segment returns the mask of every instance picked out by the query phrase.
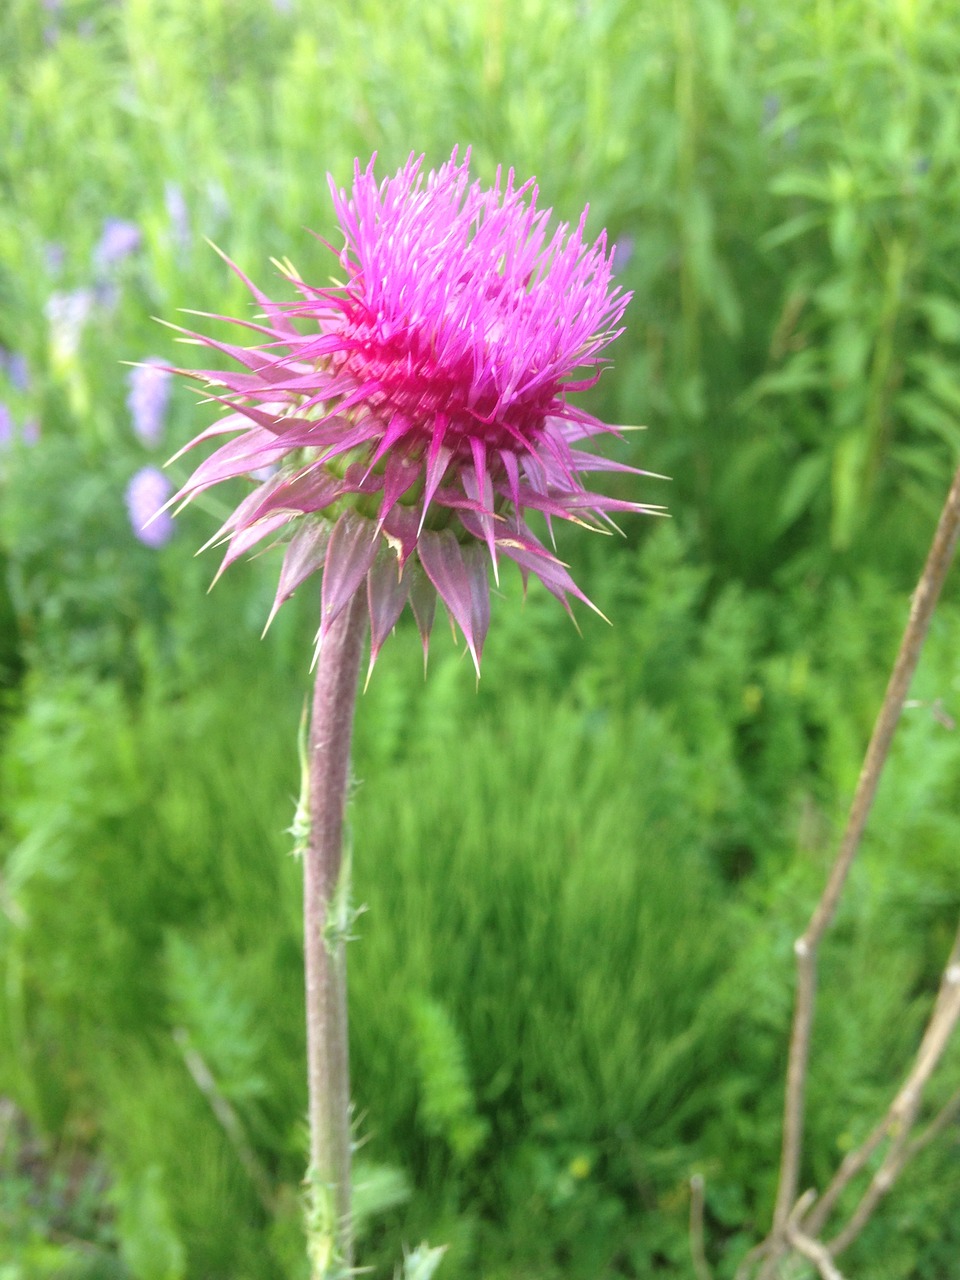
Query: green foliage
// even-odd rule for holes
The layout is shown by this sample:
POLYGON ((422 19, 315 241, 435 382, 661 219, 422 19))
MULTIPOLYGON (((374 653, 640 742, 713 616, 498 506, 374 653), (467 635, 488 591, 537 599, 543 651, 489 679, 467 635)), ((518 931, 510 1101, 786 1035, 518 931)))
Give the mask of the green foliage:
POLYGON ((118 1184, 113 1191, 119 1207, 117 1222, 121 1257, 132 1274, 146 1280, 183 1280, 186 1274, 185 1250, 174 1228, 168 1203, 161 1186, 162 1172, 158 1165, 150 1165, 140 1178, 128 1185, 118 1184))
POLYGON ((446 1250, 442 1247, 432 1248, 423 1243, 405 1257, 403 1268, 403 1280, 430 1280, 440 1263, 446 1250))
POLYGON ((468 1162, 483 1145, 489 1130, 489 1124, 477 1115, 464 1057, 463 1045, 447 1012, 438 1002, 421 997, 412 1002, 417 1070, 420 1086, 419 1121, 425 1133, 432 1138, 441 1138, 448 1144, 456 1163, 468 1162))
POLYGON ((7 1280, 127 1280, 127 1274, 116 1254, 116 1235, 105 1201, 105 1171, 100 1161, 57 1159, 7 1098, 0 1103, 0 1276, 7 1280))
POLYGON ((263 1056, 264 1048, 257 1030, 255 1011, 245 994, 246 977, 228 937, 220 940, 205 933, 202 945, 192 944, 174 931, 167 938, 165 951, 169 1016, 174 1025, 182 1029, 213 1071, 220 1092, 231 1102, 255 1099, 266 1092, 266 1082, 256 1068, 263 1056))
MULTIPOLYGON (((0 1280, 61 1275, 287 1277, 303 1274, 300 1190, 305 1148, 299 883, 287 828, 298 788, 296 741, 316 612, 312 588, 286 606, 261 644, 277 563, 235 567, 206 599, 213 560, 192 557, 230 508, 218 498, 185 512, 169 545, 154 553, 133 540, 122 504, 129 476, 174 451, 198 426, 190 393, 175 388, 161 445, 144 446, 130 432, 124 360, 193 358, 150 320, 184 308, 246 315, 247 296, 202 238, 205 234, 265 284, 272 254, 326 279, 329 254, 302 229, 331 232, 326 170, 340 183, 375 149, 384 172, 422 149, 432 164, 469 143, 481 177, 512 163, 566 219, 591 200, 590 222, 634 249, 617 271, 636 297, 592 406, 611 420, 650 425, 621 444, 620 459, 671 475, 673 483, 606 475, 612 490, 669 503, 675 522, 629 521, 627 542, 558 529, 559 550, 614 625, 578 610, 581 639, 545 592, 504 576, 478 691, 470 664, 438 634, 426 680, 416 634, 402 623, 358 708, 352 816, 361 937, 349 957, 363 1260, 385 1278, 413 1240, 446 1241, 440 1273, 500 1280, 689 1275, 688 1177, 705 1174, 709 1260, 724 1280, 768 1221, 777 1157, 794 939, 823 880, 946 479, 960 452, 957 264, 959 20, 946 0, 835 0, 815 6, 470 0, 265 4, 257 0, 68 0, 60 7, 10 0, 0 8, 0 397, 14 425, 0 452, 0 1084, 47 1141, 42 1162, 1 1143, 0 1280), (113 265, 96 259, 105 218, 137 224, 141 246, 113 265), (63 332, 54 303, 71 294, 84 304, 76 334, 63 332), (101 1172, 65 1192, 53 1177, 73 1160, 101 1172)), ((820 1185, 885 1106, 928 1012, 958 910, 956 593, 937 619, 845 906, 824 950, 803 1178, 820 1185)), ((850 1254, 850 1274, 939 1280, 958 1256, 956 1160, 936 1144, 912 1166, 850 1254)), ((440 1257, 426 1246, 407 1254, 405 1275, 428 1276, 440 1257)), ((941 1101, 960 1083, 954 1051, 931 1083, 941 1101)))

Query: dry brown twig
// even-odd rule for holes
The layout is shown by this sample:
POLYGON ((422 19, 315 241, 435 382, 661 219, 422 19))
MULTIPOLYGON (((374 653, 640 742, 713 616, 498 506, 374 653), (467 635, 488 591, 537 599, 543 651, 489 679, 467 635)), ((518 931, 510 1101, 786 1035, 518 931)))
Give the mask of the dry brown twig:
MULTIPOLYGON (((835 1256, 848 1246, 860 1231, 879 1201, 890 1188, 904 1166, 936 1134, 925 1134, 911 1142, 910 1135, 917 1119, 925 1088, 960 1016, 960 930, 959 926, 943 975, 937 998, 912 1066, 883 1118, 861 1145, 847 1155, 827 1189, 803 1224, 805 1232, 815 1236, 820 1234, 842 1193, 886 1139, 890 1140, 889 1149, 847 1225, 828 1245, 835 1256)), ((944 1113, 960 1104, 960 1096, 955 1095, 928 1129, 934 1128, 944 1113)))
POLYGON ((924 1088, 960 1015, 960 931, 948 961, 938 997, 912 1067, 886 1115, 861 1146, 844 1161, 822 1199, 803 1223, 797 1215, 804 1109, 815 998, 818 948, 836 913, 838 903, 859 846, 883 768, 960 531, 960 471, 958 467, 942 512, 924 568, 912 599, 908 622, 860 773, 843 836, 826 885, 803 934, 796 940, 797 989, 788 1060, 780 1173, 772 1226, 768 1237, 745 1258, 737 1275, 745 1277, 759 1263, 758 1280, 774 1280, 781 1259, 796 1251, 813 1261, 825 1279, 839 1276, 832 1259, 853 1240, 909 1159, 960 1111, 960 1097, 951 1100, 922 1136, 910 1143, 908 1137, 917 1118, 924 1088), (826 1245, 817 1238, 841 1194, 887 1137, 892 1140, 888 1152, 847 1225, 826 1245))

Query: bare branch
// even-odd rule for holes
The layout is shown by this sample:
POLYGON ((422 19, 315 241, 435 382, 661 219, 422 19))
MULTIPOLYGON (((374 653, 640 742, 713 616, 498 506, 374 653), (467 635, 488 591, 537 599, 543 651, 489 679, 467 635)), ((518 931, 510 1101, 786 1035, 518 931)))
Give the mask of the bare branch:
POLYGON ((832 1243, 833 1253, 839 1253, 859 1233, 873 1209, 914 1154, 934 1136, 925 1134, 913 1143, 907 1141, 917 1118, 925 1087, 944 1050, 960 1012, 960 930, 959 926, 944 970, 935 1004, 910 1070, 884 1116, 861 1145, 846 1156, 827 1189, 804 1223, 804 1231, 811 1236, 818 1236, 844 1190, 865 1167, 874 1153, 888 1137, 893 1139, 890 1149, 849 1224, 832 1243))
MULTIPOLYGON (((960 534, 960 467, 954 475, 919 583, 912 597, 909 618, 865 756, 838 851, 821 896, 802 935, 795 942, 797 984, 785 1088, 783 1134, 778 1187, 772 1225, 768 1236, 746 1255, 737 1273, 738 1280, 744 1280, 756 1265, 758 1280, 773 1280, 781 1258, 792 1251, 825 1250, 825 1261, 813 1257, 824 1276, 824 1266, 833 1267, 831 1254, 839 1248, 821 1245, 807 1223, 801 1229, 800 1220, 816 1199, 815 1192, 798 1198, 806 1086, 817 981, 817 957, 819 945, 834 917, 848 875, 855 858, 889 750, 923 646, 928 628, 960 534)), ((905 1091, 917 1071, 921 1090, 943 1048, 938 1039, 947 1021, 943 1044, 957 1015, 937 1015, 944 1001, 952 1012, 953 1005, 942 989, 913 1070, 886 1117, 861 1146, 845 1160, 810 1221, 818 1228, 824 1223, 843 1190, 890 1133, 890 1116, 898 1102, 902 1109, 913 1095, 905 1091)), ((918 1145, 907 1146, 905 1133, 895 1155, 897 1174, 918 1145)), ((843 1245, 853 1225, 853 1220, 837 1240, 843 1245)), ((920 1103, 918 1099, 909 1119, 912 1126, 920 1103)), ((952 968, 957 971, 958 959, 952 954, 952 968)))
POLYGON ((960 949, 960 930, 951 957, 944 974, 936 1004, 911 1070, 889 1109, 885 1121, 887 1132, 891 1137, 891 1145, 880 1167, 876 1172, 847 1225, 829 1244, 832 1253, 839 1254, 857 1237, 878 1203, 890 1189, 915 1150, 908 1140, 921 1106, 925 1088, 943 1052, 960 1015, 960 965, 953 959, 960 949))
POLYGON ((816 985, 816 961, 818 947, 835 914, 839 898, 856 855, 892 739, 960 531, 960 467, 951 485, 922 575, 913 596, 908 622, 860 773, 841 844, 822 895, 803 934, 795 944, 797 963, 797 992, 788 1063, 780 1173, 772 1235, 782 1236, 797 1196, 802 1146, 803 1113, 816 985))
POLYGON ((951 1097, 941 1110, 919 1135, 912 1142, 909 1149, 908 1160, 912 1158, 944 1132, 948 1126, 960 1117, 960 1089, 951 1096, 951 1097))
POLYGON ((796 1251, 809 1259, 816 1265, 822 1280, 844 1280, 843 1275, 833 1262, 829 1248, 820 1242, 806 1235, 797 1226, 789 1225, 786 1229, 786 1240, 796 1251))

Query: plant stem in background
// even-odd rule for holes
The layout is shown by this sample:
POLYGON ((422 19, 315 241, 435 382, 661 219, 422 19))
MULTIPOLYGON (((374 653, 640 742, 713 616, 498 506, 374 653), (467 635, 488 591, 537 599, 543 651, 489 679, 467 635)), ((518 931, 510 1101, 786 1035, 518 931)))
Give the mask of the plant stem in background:
POLYGON ((366 592, 358 591, 325 633, 318 658, 309 736, 309 796, 310 830, 304 854, 304 925, 310 1144, 308 1234, 314 1280, 342 1273, 352 1266, 352 1234, 350 1188, 351 1142, 348 1037, 346 991, 346 940, 349 929, 349 859, 343 859, 343 829, 354 709, 366 626, 366 592))
POLYGON ((864 760, 845 829, 828 881, 806 928, 794 945, 797 962, 797 992, 788 1061, 780 1176, 771 1235, 762 1247, 768 1265, 759 1274, 767 1276, 787 1241, 797 1199, 802 1148, 803 1113, 816 988, 816 964, 819 945, 834 916, 849 870, 853 864, 889 749, 960 532, 960 469, 956 470, 922 574, 912 600, 909 619, 864 760))

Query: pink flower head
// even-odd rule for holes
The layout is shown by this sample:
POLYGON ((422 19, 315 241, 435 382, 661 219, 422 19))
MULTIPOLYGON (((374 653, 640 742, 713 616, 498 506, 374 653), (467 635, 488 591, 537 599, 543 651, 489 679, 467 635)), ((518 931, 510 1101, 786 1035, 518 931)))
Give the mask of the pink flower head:
POLYGON ((630 295, 610 286, 611 264, 605 241, 584 242, 585 217, 548 235, 549 210, 537 210, 534 182, 516 186, 512 172, 488 189, 469 181, 469 156, 458 162, 456 149, 448 163, 425 177, 413 156, 393 178, 380 182, 356 163, 352 194, 330 187, 345 244, 338 258, 344 282, 333 287, 312 287, 283 268, 301 297, 290 304, 271 301, 241 274, 263 311, 262 322, 238 321, 262 336, 259 346, 238 346, 191 334, 240 363, 243 372, 194 372, 231 411, 195 439, 235 434, 198 467, 177 496, 185 500, 225 480, 276 464, 277 469, 236 508, 215 539, 228 543, 222 568, 274 533, 289 536, 272 614, 312 572, 323 570, 319 640, 362 583, 366 583, 371 629, 371 665, 407 601, 413 609, 426 652, 437 595, 462 631, 477 669, 489 620, 489 560, 495 575, 502 556, 538 578, 569 609, 569 596, 590 604, 562 564, 526 525, 530 511, 602 528, 613 525, 611 511, 646 512, 652 508, 586 491, 585 472, 635 470, 582 450, 579 443, 613 430, 568 401, 568 393, 594 385, 602 351, 615 337, 630 295))

